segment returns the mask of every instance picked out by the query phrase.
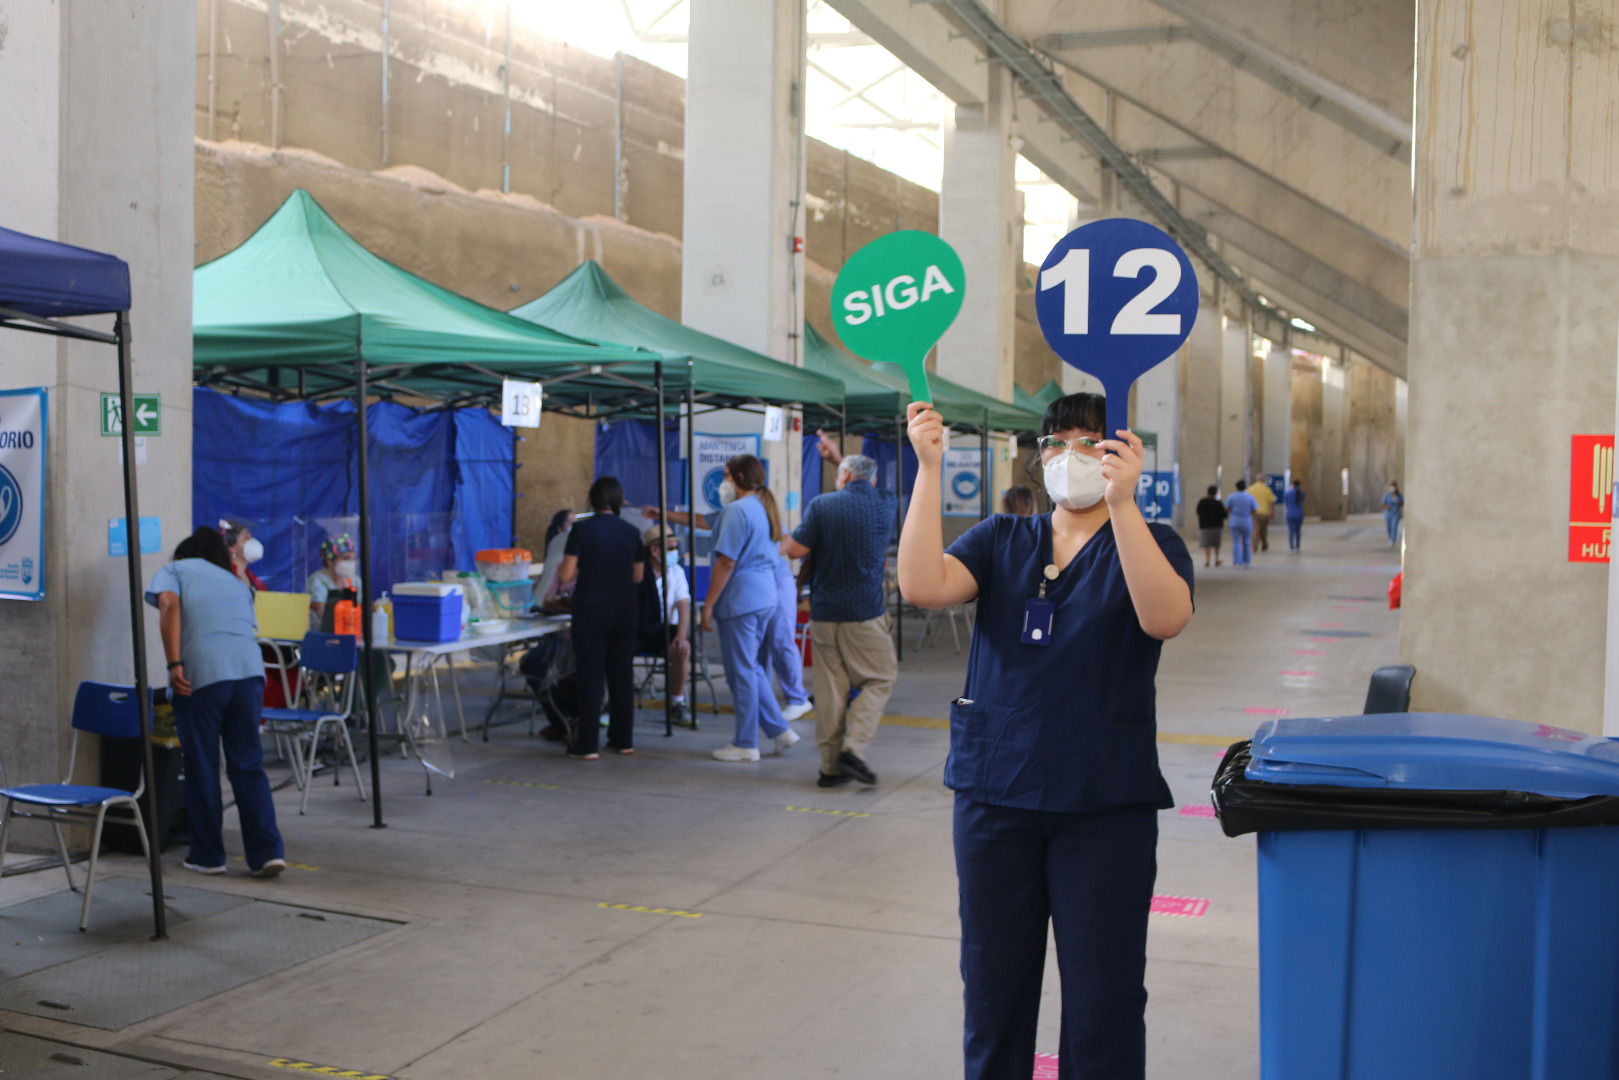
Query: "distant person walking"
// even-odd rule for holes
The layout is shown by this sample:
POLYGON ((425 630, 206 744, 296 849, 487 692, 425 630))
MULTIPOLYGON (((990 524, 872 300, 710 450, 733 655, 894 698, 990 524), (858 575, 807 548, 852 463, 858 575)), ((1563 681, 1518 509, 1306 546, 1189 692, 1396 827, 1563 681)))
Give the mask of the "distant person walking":
POLYGON ((1294 478, 1290 488, 1284 493, 1284 506, 1288 532, 1289 550, 1300 551, 1302 525, 1304 517, 1304 505, 1306 494, 1299 479, 1294 478))
POLYGON ((897 679, 897 660, 883 593, 888 542, 895 509, 892 495, 874 490, 875 461, 862 455, 843 456, 831 442, 823 438, 823 456, 838 465, 837 491, 816 497, 806 508, 798 529, 781 545, 788 558, 811 558, 811 628, 816 696, 817 737, 822 757, 818 786, 829 789, 853 780, 875 785, 878 777, 864 760, 897 679), (859 691, 851 702, 851 690, 859 691))
POLYGON ((1381 500, 1384 510, 1385 523, 1388 537, 1391 546, 1397 545, 1403 514, 1404 499, 1396 481, 1391 481, 1381 500))
POLYGON ((1258 551, 1268 551, 1268 527, 1273 517, 1276 497, 1265 475, 1261 475, 1257 481, 1249 488, 1250 495, 1254 498, 1258 508, 1253 515, 1254 527, 1253 544, 1258 551))
POLYGON ((1229 527, 1233 541, 1233 560, 1235 565, 1245 568, 1251 567, 1252 556, 1253 516, 1257 508, 1257 503, 1253 496, 1246 491, 1247 483, 1240 479, 1236 481, 1236 490, 1225 500, 1225 507, 1230 512, 1229 527))
POLYGON ((1200 545, 1205 556, 1205 568, 1216 566, 1222 565, 1219 557, 1223 530, 1228 511, 1217 496, 1218 489, 1216 485, 1208 485, 1206 496, 1195 505, 1200 531, 1200 545))
POLYGON ((253 596, 250 587, 233 573, 230 552, 218 529, 202 526, 176 547, 173 560, 158 571, 145 592, 146 601, 159 610, 161 638, 184 767, 184 797, 191 843, 183 867, 205 875, 227 873, 219 763, 223 746, 225 772, 234 794, 249 874, 256 877, 274 877, 286 868, 282 838, 278 830, 271 786, 264 771, 259 729, 264 687, 264 664, 256 638, 253 596))

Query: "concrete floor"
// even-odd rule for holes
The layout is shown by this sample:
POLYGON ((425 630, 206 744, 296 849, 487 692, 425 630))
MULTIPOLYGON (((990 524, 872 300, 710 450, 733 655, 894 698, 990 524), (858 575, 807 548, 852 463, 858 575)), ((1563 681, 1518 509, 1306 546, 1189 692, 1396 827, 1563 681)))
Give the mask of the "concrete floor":
MULTIPOLYGON (((271 1077, 328 1066, 335 1075, 442 1080, 543 1077, 549 1080, 723 1080, 843 1077, 935 1078, 959 1075, 960 995, 949 792, 940 785, 948 701, 959 691, 963 663, 945 626, 917 651, 918 624, 908 620, 901 682, 870 760, 882 785, 819 791, 812 742, 756 765, 718 764, 707 753, 728 740, 729 716, 705 717, 703 731, 661 738, 661 715, 644 714, 636 757, 573 763, 517 725, 497 728, 489 745, 454 743, 456 774, 424 798, 419 765, 384 757, 384 830, 347 787, 318 786, 303 818, 291 787, 276 796, 292 868, 274 883, 232 875, 205 879, 180 870, 180 851, 164 860, 177 884, 398 922, 378 936, 113 1033, 23 1014, 1 1012, 0 1060, 53 1060, 24 1037, 151 1062, 153 1075, 271 1077)), ((1222 744, 1250 734, 1266 709, 1301 715, 1359 712, 1371 669, 1397 659, 1399 614, 1387 611, 1383 590, 1398 566, 1377 518, 1306 527, 1304 554, 1261 553, 1251 571, 1198 569, 1198 617, 1165 651, 1159 682, 1162 767, 1181 806, 1204 806, 1222 744)), ((1161 823, 1159 894, 1208 900, 1202 917, 1154 916, 1149 947, 1149 1074, 1156 1080, 1250 1080, 1257 1075, 1256 909, 1252 839, 1226 840, 1215 821, 1166 810, 1161 823)), ((62 890, 60 872, 7 877, 0 889, 7 905, 62 890)), ((1056 1052, 1058 990, 1050 965, 1038 1049, 1056 1052)), ((103 873, 139 876, 139 860, 114 856, 103 873)))

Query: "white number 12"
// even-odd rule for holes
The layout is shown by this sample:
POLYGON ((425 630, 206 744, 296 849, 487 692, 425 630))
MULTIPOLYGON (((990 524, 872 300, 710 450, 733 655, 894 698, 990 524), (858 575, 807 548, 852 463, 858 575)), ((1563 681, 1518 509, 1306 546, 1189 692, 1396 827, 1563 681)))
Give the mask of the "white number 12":
MULTIPOLYGON (((1141 248, 1128 251, 1118 259, 1113 272, 1115 277, 1138 278, 1143 269, 1153 269, 1155 277, 1120 310, 1113 322, 1110 333, 1116 335, 1174 335, 1180 332, 1181 318, 1180 314, 1154 313, 1152 309, 1171 296, 1181 280, 1182 269, 1179 261, 1172 252, 1159 248, 1141 248)), ((1064 285, 1063 332, 1068 335, 1088 335, 1090 253, 1088 249, 1074 248, 1055 265, 1041 272, 1040 291, 1064 285)))

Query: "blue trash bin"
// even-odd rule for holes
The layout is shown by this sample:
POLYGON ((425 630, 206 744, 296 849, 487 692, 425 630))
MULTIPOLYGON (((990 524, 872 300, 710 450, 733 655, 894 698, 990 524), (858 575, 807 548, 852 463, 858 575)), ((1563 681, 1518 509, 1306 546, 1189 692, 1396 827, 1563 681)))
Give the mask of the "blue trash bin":
POLYGON ((1619 1077, 1619 743, 1582 733, 1500 719, 1444 714, 1383 714, 1270 721, 1228 754, 1216 779, 1215 802, 1228 835, 1258 831, 1261 1080, 1574 1080, 1619 1077))

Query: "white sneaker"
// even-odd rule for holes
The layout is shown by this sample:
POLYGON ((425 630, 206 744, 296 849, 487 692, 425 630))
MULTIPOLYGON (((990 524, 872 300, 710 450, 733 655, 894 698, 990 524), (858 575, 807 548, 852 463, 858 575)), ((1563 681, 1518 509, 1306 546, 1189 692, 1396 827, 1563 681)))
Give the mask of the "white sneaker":
POLYGON ((760 754, 757 748, 746 748, 728 745, 714 751, 712 755, 716 760, 731 762, 759 762, 760 754))
POLYGON ((800 719, 812 711, 813 707, 808 701, 797 704, 789 704, 781 709, 783 719, 789 722, 800 719))
POLYGON ((774 738, 774 753, 779 755, 800 741, 800 736, 789 727, 787 730, 774 738))
POLYGON ((286 869, 287 863, 281 858, 272 858, 260 867, 256 869, 250 870, 250 875, 257 878, 274 878, 286 869))
POLYGON ((181 864, 184 868, 205 875, 221 875, 226 873, 226 868, 224 865, 212 866, 202 866, 185 861, 181 864))

